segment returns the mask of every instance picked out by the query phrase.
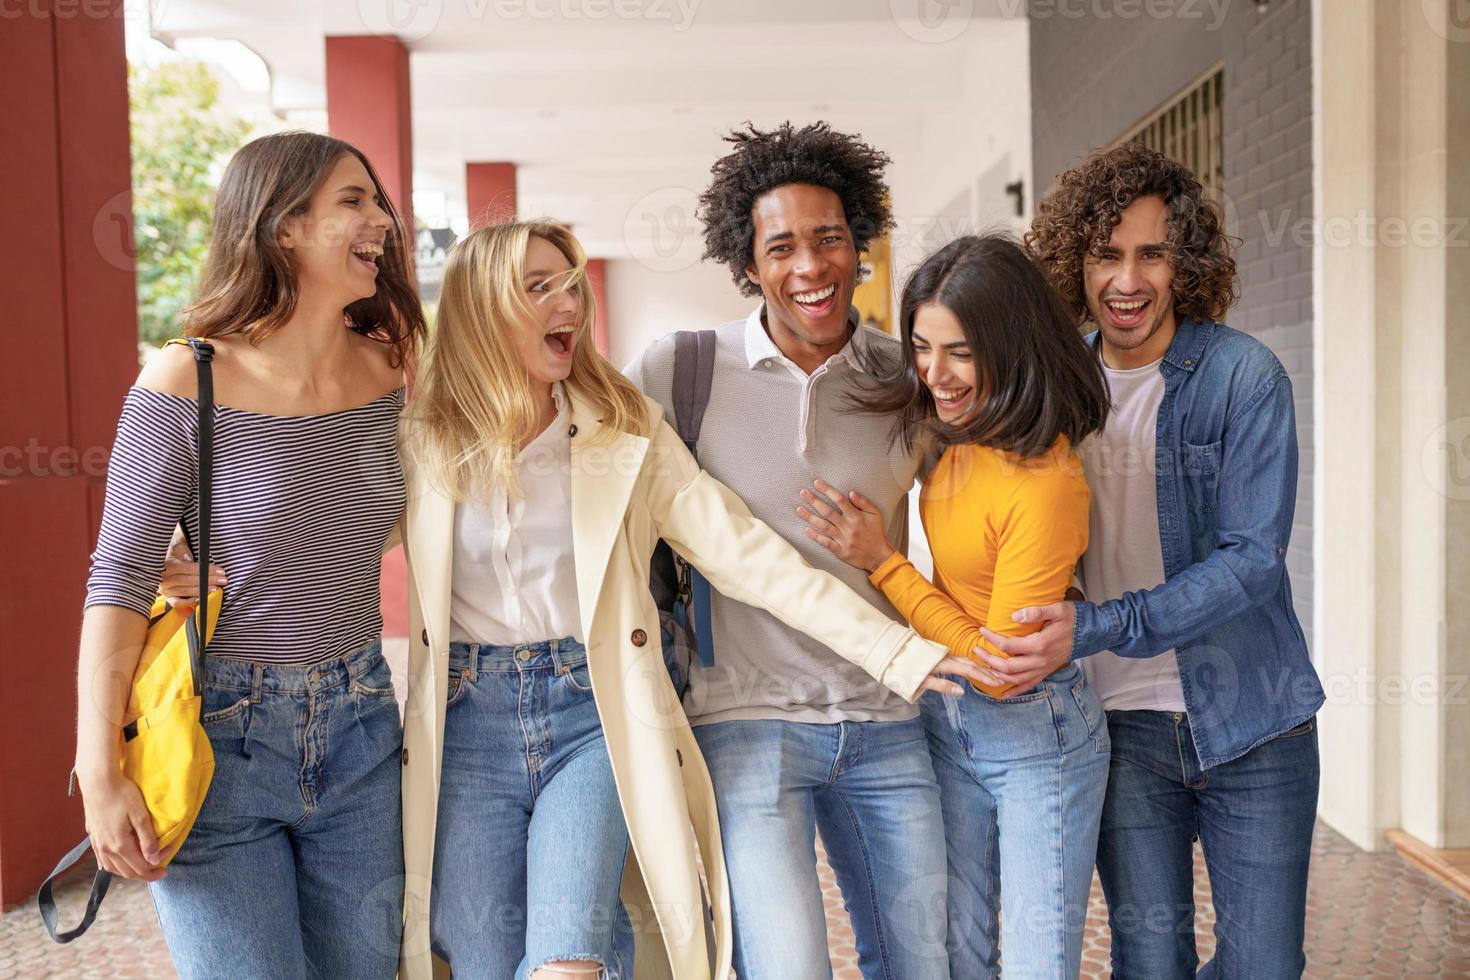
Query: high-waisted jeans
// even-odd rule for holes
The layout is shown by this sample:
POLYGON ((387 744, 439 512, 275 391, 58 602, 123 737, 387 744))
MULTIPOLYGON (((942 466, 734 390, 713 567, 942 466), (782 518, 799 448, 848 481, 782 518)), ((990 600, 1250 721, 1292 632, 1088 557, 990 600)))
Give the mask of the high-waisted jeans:
POLYGON ((549 961, 589 961, 602 964, 609 979, 631 978, 634 937, 618 893, 630 844, 588 675, 586 648, 571 638, 514 647, 452 643, 431 907, 431 934, 434 951, 448 961, 456 978, 523 979, 549 961))
POLYGON ((163 878, 150 886, 168 947, 179 974, 185 978, 392 978, 397 970, 404 887, 400 803, 400 719, 388 667, 377 643, 352 654, 310 667, 288 667, 206 657, 202 720, 215 755, 215 773, 198 820, 163 878))
POLYGON ((1029 980, 1069 980, 1079 974, 1086 909, 1109 770, 1109 734, 1103 707, 1076 665, 1069 664, 1046 678, 1033 690, 1007 700, 994 699, 968 686, 960 699, 929 693, 921 701, 943 805, 949 867, 949 949, 952 976, 972 980, 995 977, 1003 948, 1003 977, 1029 980))

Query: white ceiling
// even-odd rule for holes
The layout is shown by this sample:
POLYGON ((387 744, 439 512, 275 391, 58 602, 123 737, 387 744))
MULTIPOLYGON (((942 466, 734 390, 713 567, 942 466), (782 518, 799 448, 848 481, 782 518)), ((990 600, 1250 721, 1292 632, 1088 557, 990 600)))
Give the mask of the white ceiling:
POLYGON ((547 214, 571 223, 594 256, 622 257, 645 247, 636 213, 650 202, 689 204, 722 150, 721 133, 749 118, 759 125, 824 118, 887 149, 918 145, 923 112, 959 98, 967 52, 985 32, 1014 27, 1001 21, 1024 19, 1024 0, 296 0, 152 0, 153 35, 166 43, 197 37, 238 40, 260 55, 271 73, 271 103, 279 113, 308 115, 325 107, 324 36, 394 32, 410 48, 416 191, 442 191, 457 225, 465 210, 463 176, 468 161, 507 161, 517 164, 521 214, 547 214))

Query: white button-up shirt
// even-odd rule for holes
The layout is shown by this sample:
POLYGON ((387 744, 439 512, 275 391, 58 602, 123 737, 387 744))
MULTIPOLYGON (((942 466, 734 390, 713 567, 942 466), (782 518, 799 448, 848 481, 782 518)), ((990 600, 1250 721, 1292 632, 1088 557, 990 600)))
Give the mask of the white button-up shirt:
POLYGON ((585 643, 579 611, 574 558, 570 496, 570 411, 562 384, 552 386, 558 414, 548 428, 522 450, 516 461, 521 493, 511 496, 503 485, 495 488, 488 505, 466 499, 455 506, 450 639, 457 642, 504 645, 528 644, 570 636, 585 643))

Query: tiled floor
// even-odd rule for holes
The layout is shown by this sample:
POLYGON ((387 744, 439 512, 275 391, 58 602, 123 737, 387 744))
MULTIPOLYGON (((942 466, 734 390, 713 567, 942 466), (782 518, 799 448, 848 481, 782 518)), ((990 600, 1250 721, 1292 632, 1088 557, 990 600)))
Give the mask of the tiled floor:
MULTIPOLYGON (((1306 947, 1308 962, 1306 977, 1319 978, 1424 976, 1446 978, 1470 978, 1470 904, 1400 859, 1393 851, 1365 853, 1320 822, 1315 833, 1309 893, 1306 947)), ((835 980, 861 980, 839 894, 830 873, 823 875, 835 980)), ((1106 908, 1098 882, 1094 880, 1089 909, 1082 976, 1088 978, 1108 977, 1109 938, 1106 926, 1106 908)), ((1212 955, 1214 917, 1201 854, 1196 847, 1196 941, 1202 963, 1212 955)))
MULTIPOLYGON (((1318 824, 1309 897, 1307 941, 1308 977, 1411 976, 1470 978, 1470 905, 1390 852, 1362 853, 1338 834, 1318 824)), ((150 904, 142 886, 118 881, 91 932, 73 944, 57 947, 46 937, 32 902, 5 908, 0 933, 0 980, 13 977, 160 978, 173 976, 150 904)), ((836 980, 860 980, 851 933, 830 871, 823 878, 836 980)), ((1106 977, 1108 949, 1103 900, 1095 885, 1090 910, 1083 976, 1106 977)), ((1199 908, 1198 941, 1202 959, 1208 958, 1213 945, 1208 890, 1201 867, 1197 875, 1199 908)), ((85 898, 85 881, 66 887, 62 899, 70 923, 85 898)))

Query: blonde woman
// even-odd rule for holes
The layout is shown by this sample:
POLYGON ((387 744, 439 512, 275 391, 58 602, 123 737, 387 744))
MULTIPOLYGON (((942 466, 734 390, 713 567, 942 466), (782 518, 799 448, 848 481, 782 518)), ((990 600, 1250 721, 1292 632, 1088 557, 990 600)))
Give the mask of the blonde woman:
POLYGON ((731 957, 728 897, 710 778, 665 671, 647 572, 655 542, 666 538, 728 595, 764 608, 832 646, 906 698, 959 687, 934 672, 969 674, 971 668, 882 615, 828 574, 815 571, 724 487, 702 472, 653 404, 592 349, 593 301, 579 242, 559 224, 532 222, 483 228, 455 247, 446 269, 436 331, 404 426, 409 500, 405 538, 410 570, 411 667, 405 742, 404 822, 409 886, 403 976, 427 978, 426 899, 432 945, 461 977, 633 976, 619 893, 647 898, 632 908, 635 927, 655 941, 640 942, 638 977, 669 975, 686 980, 727 976, 731 957), (695 847, 702 854, 713 907, 714 961, 708 951, 695 847))
POLYGON ((690 980, 728 977, 732 952, 728 893, 711 780, 665 669, 648 575, 655 542, 667 539, 728 596, 763 608, 825 643, 910 701, 925 691, 960 692, 942 673, 978 678, 978 670, 884 616, 832 576, 811 568, 727 489, 700 470, 660 411, 591 347, 594 305, 581 246, 566 228, 546 221, 485 227, 456 246, 446 268, 436 326, 402 428, 408 504, 404 534, 410 577, 410 658, 403 763, 406 905, 401 977, 430 978, 432 949, 460 978, 667 977, 690 980), (696 866, 696 846, 708 881, 710 917, 696 866))

